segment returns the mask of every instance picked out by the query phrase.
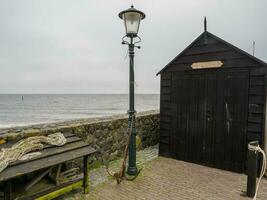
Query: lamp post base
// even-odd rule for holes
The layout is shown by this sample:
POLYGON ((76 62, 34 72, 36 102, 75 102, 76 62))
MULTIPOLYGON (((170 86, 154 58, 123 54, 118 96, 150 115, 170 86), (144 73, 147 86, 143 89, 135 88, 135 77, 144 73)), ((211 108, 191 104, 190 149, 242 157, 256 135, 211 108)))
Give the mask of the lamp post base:
POLYGON ((136 175, 138 171, 137 167, 128 167, 127 172, 128 175, 136 175))

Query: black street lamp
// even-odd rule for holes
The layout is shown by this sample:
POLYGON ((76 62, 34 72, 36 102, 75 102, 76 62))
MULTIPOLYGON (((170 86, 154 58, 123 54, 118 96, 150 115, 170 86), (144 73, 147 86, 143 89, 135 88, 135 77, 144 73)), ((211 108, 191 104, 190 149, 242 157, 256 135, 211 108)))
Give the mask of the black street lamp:
POLYGON ((123 38, 122 44, 124 44, 128 45, 129 51, 129 60, 130 58, 129 64, 130 68, 129 81, 129 108, 128 112, 129 116, 128 127, 131 131, 131 136, 129 146, 129 160, 127 172, 130 175, 136 175, 138 171, 136 165, 136 134, 137 132, 135 126, 135 111, 136 113, 134 106, 134 47, 140 48, 140 46, 136 46, 135 44, 141 42, 141 38, 137 35, 139 29, 140 21, 145 18, 145 14, 142 12, 136 9, 135 9, 132 4, 131 8, 130 8, 119 13, 119 16, 124 22, 126 33, 126 34, 123 38), (130 42, 126 41, 125 39, 126 37, 130 38, 130 42), (135 42, 134 43, 134 38, 138 38, 139 39, 135 42))

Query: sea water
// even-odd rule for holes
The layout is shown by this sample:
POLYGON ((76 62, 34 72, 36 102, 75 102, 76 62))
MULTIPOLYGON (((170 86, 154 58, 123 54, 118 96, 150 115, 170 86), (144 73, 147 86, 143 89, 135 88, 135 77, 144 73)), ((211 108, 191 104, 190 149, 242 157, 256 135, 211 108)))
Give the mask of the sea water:
MULTIPOLYGON (((6 128, 16 126, 21 126, 35 124, 57 122, 67 120, 87 118, 95 117, 108 116, 118 114, 123 114, 127 112, 129 103, 128 102, 128 94, 0 94, 0 128, 6 128)), ((159 109, 159 94, 135 94, 135 103, 137 112, 150 110, 159 109)))

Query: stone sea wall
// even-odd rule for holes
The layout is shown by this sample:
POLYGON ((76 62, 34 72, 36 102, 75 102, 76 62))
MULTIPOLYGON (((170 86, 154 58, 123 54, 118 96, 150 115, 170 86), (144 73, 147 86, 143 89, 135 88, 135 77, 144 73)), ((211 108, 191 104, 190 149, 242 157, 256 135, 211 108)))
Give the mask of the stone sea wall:
MULTIPOLYGON (((57 132, 63 132, 61 133, 70 132, 76 134, 98 151, 96 155, 90 159, 91 163, 98 163, 103 161, 110 161, 122 156, 128 137, 127 129, 128 125, 128 119, 127 115, 116 115, 116 116, 97 118, 93 118, 69 121, 57 123, 35 125, 23 127, 17 127, 6 129, 0 129, 0 139, 1 143, 6 142, 15 141, 32 136, 41 135, 46 135, 57 132)), ((138 147, 140 149, 157 144, 159 141, 159 114, 157 109, 152 111, 137 113, 136 124, 137 132, 140 143, 138 147)))

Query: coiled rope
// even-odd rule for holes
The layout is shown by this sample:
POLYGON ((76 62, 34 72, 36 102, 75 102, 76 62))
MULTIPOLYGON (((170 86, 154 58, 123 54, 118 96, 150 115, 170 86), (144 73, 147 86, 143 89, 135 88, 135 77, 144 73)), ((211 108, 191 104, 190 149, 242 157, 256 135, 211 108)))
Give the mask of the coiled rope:
POLYGON ((259 187, 260 182, 262 178, 264 175, 266 168, 266 157, 265 152, 261 149, 259 145, 256 146, 248 144, 248 149, 255 152, 255 154, 259 152, 260 153, 261 153, 263 158, 262 163, 261 172, 259 178, 257 182, 255 194, 253 198, 253 200, 256 200, 259 187))
POLYGON ((47 136, 35 136, 31 137, 21 140, 9 148, 2 148, 0 152, 0 173, 12 163, 22 159, 25 160, 30 159, 37 156, 41 154, 41 152, 37 152, 31 153, 30 152, 38 150, 42 150, 44 146, 43 145, 42 143, 44 143, 57 146, 61 146, 65 144, 66 143, 66 139, 64 135, 62 133, 58 132, 57 133, 51 134, 47 136))

